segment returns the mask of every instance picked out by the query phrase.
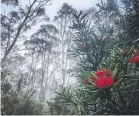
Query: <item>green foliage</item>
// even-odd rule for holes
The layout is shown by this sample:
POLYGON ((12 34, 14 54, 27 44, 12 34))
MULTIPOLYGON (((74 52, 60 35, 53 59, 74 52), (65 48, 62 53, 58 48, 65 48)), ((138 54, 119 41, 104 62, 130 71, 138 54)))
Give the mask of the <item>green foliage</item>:
MULTIPOLYGON (((138 0, 121 0, 122 5, 123 9, 119 5, 117 0, 107 0, 107 2, 101 1, 101 3, 96 5, 100 8, 96 15, 102 20, 95 23, 94 22, 95 26, 89 23, 88 19, 86 17, 88 14, 81 12, 77 13, 72 7, 65 3, 62 7, 62 9, 58 11, 58 16, 54 18, 54 21, 58 23, 60 21, 64 23, 71 23, 71 19, 73 19, 72 26, 69 27, 74 31, 74 35, 72 37, 73 41, 71 47, 69 51, 70 55, 74 58, 80 70, 78 70, 76 74, 78 75, 79 81, 79 85, 76 89, 73 87, 61 87, 57 93, 53 103, 48 103, 49 107, 49 114, 73 114, 77 115, 100 114, 105 114, 109 115, 113 114, 118 115, 135 115, 139 114, 139 62, 134 63, 130 63, 129 59, 135 56, 136 51, 139 49, 139 5, 138 0), (105 68, 105 67, 109 69, 112 74, 114 80, 114 84, 106 88, 97 88, 94 82, 90 80, 90 76, 97 78, 94 72, 98 69, 105 68), (88 82, 84 82, 84 80, 88 80, 88 82), (73 16, 70 15, 73 13, 73 16)), ((19 8, 18 12, 14 11, 10 12, 8 16, 4 15, 5 14, 1 15, 2 33, 2 52, 8 51, 4 56, 4 60, 12 49, 21 32, 25 32, 26 31, 37 22, 38 16, 42 16, 45 14, 45 10, 43 6, 43 2, 41 0, 42 6, 37 6, 39 7, 34 10, 31 5, 30 8, 25 9, 19 8), (19 26, 17 22, 23 19, 24 20, 19 26), (12 40, 8 39, 11 38, 14 43, 8 43, 12 40), (17 33, 13 31, 17 29, 17 33)), ((31 99, 35 91, 31 92, 26 95, 20 93, 22 82, 20 79, 16 88, 13 87, 13 86, 5 76, 10 75, 8 71, 3 71, 1 75, 2 77, 2 84, 1 88, 2 92, 2 115, 15 115, 13 114, 31 115, 44 114, 43 109, 43 105, 31 99)), ((66 25, 61 32, 53 25, 50 24, 46 25, 42 25, 38 31, 30 37, 32 39, 25 42, 27 48, 34 52, 45 54, 46 51, 50 52, 53 45, 57 46, 58 41, 56 34, 60 33, 63 38, 67 28, 66 25)), ((7 3, 11 3, 16 5, 17 0, 8 0, 7 3)), ((3 0, 1 1, 4 3, 7 1, 3 0)), ((61 23, 61 29, 64 24, 61 23)))
POLYGON ((138 48, 139 42, 138 38, 139 36, 139 24, 137 23, 139 19, 139 5, 138 0, 122 0, 118 2, 117 0, 107 0, 107 2, 105 2, 102 0, 101 4, 97 4, 98 7, 99 5, 100 11, 97 13, 103 13, 109 16, 109 18, 113 18, 113 23, 115 24, 115 28, 119 29, 118 30, 118 34, 117 34, 119 41, 120 44, 126 46, 130 46, 135 45, 137 49, 138 48), (124 7, 121 8, 118 4, 122 4, 124 7))
POLYGON ((84 71, 95 71, 99 65, 100 64, 106 60, 110 54, 110 51, 112 47, 116 42, 112 35, 113 35, 113 27, 109 25, 103 24, 102 25, 100 24, 97 29, 93 29, 92 27, 88 26, 89 25, 85 19, 83 18, 88 14, 84 14, 84 16, 81 11, 78 15, 76 14, 74 14, 75 20, 73 21, 73 25, 71 28, 75 30, 75 35, 73 35, 73 44, 71 47, 70 52, 73 57, 77 62, 78 64, 81 68, 81 72, 84 71), (83 45, 85 45, 84 49, 83 46, 83 45))
POLYGON ((44 109, 43 105, 38 102, 37 102, 31 98, 34 93, 34 91, 30 93, 29 92, 27 96, 25 93, 21 93, 20 90, 22 82, 23 81, 19 80, 18 85, 17 84, 16 89, 13 89, 13 88, 12 84, 8 81, 7 76, 10 76, 10 72, 6 70, 3 70, 1 74, 2 81, 1 86, 1 109, 2 115, 39 115, 44 114, 43 108, 44 109))
POLYGON ((59 104, 65 104, 69 106, 72 110, 74 113, 75 114, 76 114, 80 115, 85 113, 86 114, 85 112, 88 112, 84 109, 86 108, 84 107, 86 103, 84 100, 86 96, 86 93, 84 91, 80 91, 80 89, 78 90, 72 90, 69 88, 61 88, 61 89, 58 93, 57 91, 57 96, 56 98, 59 104))
MULTIPOLYGON (((130 49, 131 54, 124 56, 121 54, 121 50, 116 48, 115 48, 112 55, 106 62, 108 68, 110 69, 113 74, 115 80, 115 84, 110 88, 104 89, 96 89, 92 83, 86 83, 82 82, 80 86, 77 90, 65 89, 66 88, 62 89, 63 90, 58 93, 57 93, 59 97, 56 99, 60 99, 61 103, 67 104, 72 106, 76 110, 75 114, 138 114, 139 108, 137 104, 139 100, 138 98, 139 94, 139 85, 138 87, 139 80, 138 76, 139 77, 138 73, 139 71, 137 66, 128 62, 129 58, 131 58, 132 55, 133 57, 134 52, 132 52, 131 53, 132 49, 131 50, 130 49), (92 109, 91 110, 89 106, 91 104, 92 109), (82 109, 77 109, 80 107, 82 109)), ((91 73, 87 72, 83 75, 84 79, 89 79, 89 76, 93 74, 91 73)))
POLYGON ((53 100, 55 101, 47 102, 48 103, 48 107, 47 111, 48 109, 47 114, 54 115, 73 115, 74 113, 72 108, 70 107, 72 106, 67 106, 69 105, 59 103, 59 100, 57 99, 53 100))
POLYGON ((129 59, 135 56, 135 53, 138 49, 138 37, 139 37, 138 33, 139 27, 135 23, 138 19, 138 5, 136 0, 132 1, 122 1, 126 8, 126 11, 122 11, 118 4, 116 0, 108 0, 105 4, 102 0, 101 5, 99 3, 100 10, 97 14, 103 13, 107 15, 110 19, 113 18, 111 24, 113 26, 102 24, 104 25, 99 25, 97 29, 90 28, 90 26, 85 18, 84 18, 87 14, 82 15, 82 11, 78 14, 73 14, 75 19, 74 19, 72 28, 75 32, 73 39, 74 43, 71 47, 70 53, 77 62, 80 67, 80 71, 78 72, 80 79, 80 86, 76 89, 67 89, 65 88, 57 94, 59 96, 55 97, 60 100, 62 104, 67 104, 74 107, 75 114, 114 114, 127 115, 139 114, 139 108, 138 104, 139 100, 139 70, 138 63, 129 63, 129 59), (102 68, 107 67, 111 72, 114 79, 114 83, 111 87, 99 89, 95 88, 93 83, 89 79, 90 75, 94 76, 94 71, 98 68, 102 68), (84 79, 86 79, 90 82, 83 82, 84 79))
POLYGON ((2 115, 39 115, 43 114, 43 106, 39 103, 37 103, 33 100, 28 99, 26 98, 20 97, 14 93, 11 94, 10 92, 10 94, 2 96, 1 100, 2 104, 2 109, 1 107, 2 115))

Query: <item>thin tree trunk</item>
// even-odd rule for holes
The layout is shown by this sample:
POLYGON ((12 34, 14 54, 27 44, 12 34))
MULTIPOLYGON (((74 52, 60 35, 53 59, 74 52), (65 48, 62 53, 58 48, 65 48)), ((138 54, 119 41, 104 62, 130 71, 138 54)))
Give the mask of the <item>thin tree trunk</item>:
POLYGON ((43 88, 44 76, 44 56, 42 52, 42 77, 41 82, 40 95, 39 94, 40 98, 40 101, 42 101, 43 93, 43 88))
POLYGON ((45 92, 46 94, 48 87, 47 89, 48 85, 49 74, 49 70, 50 58, 50 52, 48 52, 47 62, 46 73, 45 86, 45 92))

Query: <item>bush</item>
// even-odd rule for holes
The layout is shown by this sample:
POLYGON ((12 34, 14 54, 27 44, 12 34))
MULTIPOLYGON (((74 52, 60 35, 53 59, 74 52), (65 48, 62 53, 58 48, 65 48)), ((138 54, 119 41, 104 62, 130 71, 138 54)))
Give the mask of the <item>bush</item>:
POLYGON ((11 74, 7 73, 9 71, 2 71, 1 76, 2 78, 1 91, 2 89, 1 93, 2 91, 1 98, 1 109, 2 115, 39 115, 44 114, 43 108, 44 110, 44 108, 42 104, 31 99, 32 96, 34 92, 33 91, 30 95, 28 92, 28 98, 24 93, 20 94, 21 93, 19 88, 19 86, 17 86, 17 89, 13 89, 11 84, 10 83, 6 78, 7 74, 9 75, 11 74))

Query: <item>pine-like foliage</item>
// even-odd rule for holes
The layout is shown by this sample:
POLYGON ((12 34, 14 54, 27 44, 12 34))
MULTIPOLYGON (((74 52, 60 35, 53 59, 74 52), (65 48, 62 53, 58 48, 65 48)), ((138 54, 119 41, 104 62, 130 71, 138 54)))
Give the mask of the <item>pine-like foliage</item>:
POLYGON ((139 114, 139 108, 138 104, 139 100, 139 64, 138 37, 139 39, 138 31, 139 29, 137 21, 138 21, 138 0, 132 0, 134 1, 126 0, 128 1, 122 0, 121 2, 123 3, 125 10, 121 9, 116 0, 108 0, 105 4, 102 0, 101 4, 98 4, 100 10, 97 15, 103 14, 108 16, 110 21, 109 25, 104 25, 105 23, 97 28, 89 28, 91 27, 85 19, 86 14, 83 15, 81 12, 78 14, 73 14, 75 18, 73 22, 73 26, 71 27, 75 33, 73 37, 73 44, 71 47, 70 53, 77 62, 80 68, 77 73, 80 78, 80 84, 77 89, 73 88, 62 88, 57 94, 57 98, 60 104, 66 104, 73 108, 76 114, 114 114, 127 115, 139 114), (105 85, 107 81, 104 82, 104 76, 106 80, 106 72, 114 81, 109 85, 105 85), (98 83, 99 78, 98 73, 102 75, 101 83, 98 83), (107 69, 107 71, 104 73, 104 69, 107 69), (112 24, 112 28, 110 28, 112 24))
POLYGON ((98 7, 99 5, 100 11, 99 13, 102 13, 107 15, 112 19, 114 24, 117 29, 118 32, 117 37, 119 39, 119 43, 121 43, 121 45, 128 46, 136 45, 134 46, 138 47, 139 41, 139 23, 138 25, 139 17, 139 1, 137 0, 122 0, 118 2, 117 0, 107 0, 106 4, 103 0, 102 0, 101 4, 97 4, 98 7))
POLYGON ((86 71, 95 71, 99 65, 99 64, 103 62, 107 59, 110 54, 110 50, 116 42, 116 39, 113 38, 113 26, 103 23, 104 24, 99 24, 98 23, 97 28, 95 28, 89 24, 87 20, 85 20, 85 16, 88 14, 84 14, 81 12, 78 14, 73 14, 74 18, 73 22, 73 26, 71 27, 74 31, 75 33, 73 36, 73 43, 70 50, 70 53, 77 62, 77 63, 81 68, 81 72, 86 71))

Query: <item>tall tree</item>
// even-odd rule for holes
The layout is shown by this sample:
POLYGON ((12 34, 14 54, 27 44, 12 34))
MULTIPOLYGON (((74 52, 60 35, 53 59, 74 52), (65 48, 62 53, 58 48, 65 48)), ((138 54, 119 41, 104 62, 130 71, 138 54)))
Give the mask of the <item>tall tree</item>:
POLYGON ((68 54, 67 50, 69 49, 71 43, 72 31, 69 27, 70 25, 71 27, 72 21, 72 13, 76 12, 76 10, 71 7, 73 6, 71 6, 66 3, 64 3, 60 10, 57 12, 57 16, 55 16, 54 21, 56 24, 59 31, 59 35, 61 42, 61 46, 60 44, 61 50, 60 48, 61 54, 61 73, 63 82, 63 86, 65 86, 66 81, 66 77, 68 76, 66 72, 67 72, 68 68, 68 64, 69 66, 70 64, 68 61, 68 54))
MULTIPOLYGON (((58 33, 58 32, 57 28, 53 25, 51 24, 49 24, 45 25, 41 25, 39 30, 31 36, 31 40, 26 41, 25 43, 27 48, 31 50, 32 52, 31 51, 32 56, 34 54, 35 58, 37 55, 40 60, 41 66, 41 75, 40 92, 40 100, 42 101, 44 100, 46 96, 45 95, 48 88, 48 84, 49 76, 52 76, 51 72, 52 73, 54 74, 58 67, 52 67, 51 64, 55 64, 54 60, 56 61, 57 59, 55 55, 57 55, 58 50, 54 48, 57 47, 57 46, 59 42, 58 38, 56 37, 58 33), (51 68, 55 68, 53 69, 51 71, 51 68), (55 57, 55 59, 52 58, 55 57)), ((31 66, 32 67, 34 63, 33 58, 30 59, 32 59, 31 66)), ((34 78, 34 73, 35 73, 33 70, 32 74, 33 72, 32 78, 34 78)))
POLYGON ((1 16, 2 35, 2 39, 5 41, 1 43, 6 45, 2 45, 4 46, 3 57, 1 61, 2 64, 6 59, 9 54, 12 50, 19 39, 23 33, 24 32, 25 32, 33 26, 37 22, 40 17, 41 16, 45 14, 45 11, 44 6, 48 4, 51 0, 42 0, 44 1, 33 0, 31 3, 30 0, 29 0, 29 4, 25 7, 27 8, 21 8, 19 5, 18 10, 19 11, 11 11, 7 16, 3 14, 1 16))

